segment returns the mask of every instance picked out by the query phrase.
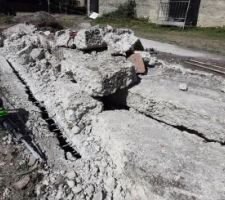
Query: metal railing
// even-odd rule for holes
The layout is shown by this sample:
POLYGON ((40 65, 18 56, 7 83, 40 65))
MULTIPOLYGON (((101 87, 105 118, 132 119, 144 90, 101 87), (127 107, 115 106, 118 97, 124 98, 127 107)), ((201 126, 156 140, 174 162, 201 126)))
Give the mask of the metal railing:
POLYGON ((190 0, 160 0, 159 4, 158 17, 158 24, 165 25, 171 25, 184 27, 186 23, 188 11, 190 6, 190 0))

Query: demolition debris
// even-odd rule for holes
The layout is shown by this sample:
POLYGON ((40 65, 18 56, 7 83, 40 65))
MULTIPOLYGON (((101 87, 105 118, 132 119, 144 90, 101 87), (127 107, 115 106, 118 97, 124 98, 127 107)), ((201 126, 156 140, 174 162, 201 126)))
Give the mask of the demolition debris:
MULTIPOLYGON (((55 32, 43 31, 30 24, 19 24, 4 31, 0 38, 0 63, 1 87, 6 87, 8 98, 15 106, 21 107, 30 113, 26 123, 27 128, 31 130, 31 139, 35 140, 47 159, 48 170, 42 171, 44 177, 37 186, 35 192, 38 199, 91 199, 95 200, 106 199, 160 199, 164 200, 173 199, 194 199, 198 200, 225 199, 224 172, 225 165, 224 158, 225 151, 223 146, 225 142, 224 132, 225 124, 224 118, 225 106, 224 82, 223 78, 209 73, 187 69, 180 65, 158 60, 153 49, 145 50, 137 36, 130 29, 115 29, 110 26, 97 26, 78 31, 66 29, 55 32), (127 109, 118 110, 118 107, 127 109), (109 106, 111 111, 106 111, 109 106)), ((22 189, 31 182, 29 174, 14 184, 15 188, 22 189)))

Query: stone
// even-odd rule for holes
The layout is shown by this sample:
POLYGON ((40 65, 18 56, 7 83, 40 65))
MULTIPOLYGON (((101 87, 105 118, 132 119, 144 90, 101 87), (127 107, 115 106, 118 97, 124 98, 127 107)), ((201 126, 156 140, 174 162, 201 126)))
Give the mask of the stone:
POLYGON ((39 60, 43 59, 45 55, 44 54, 44 50, 40 48, 36 48, 32 50, 30 54, 30 55, 33 60, 39 60))
POLYGON ((76 161, 77 159, 77 158, 73 156, 71 152, 67 152, 66 155, 67 159, 70 161, 76 161))
POLYGON ((3 35, 4 33, 5 37, 10 38, 10 37, 16 39, 16 38, 18 39, 25 35, 30 35, 32 34, 37 30, 34 25, 30 24, 29 25, 27 24, 21 23, 16 25, 15 25, 3 31, 3 35))
POLYGON ((104 149, 108 152, 116 166, 117 174, 124 175, 128 178, 127 183, 132 182, 132 187, 128 189, 131 194, 132 199, 157 199, 165 200, 172 199, 176 200, 185 199, 205 200, 216 199, 225 199, 225 184, 224 186, 225 174, 223 173, 225 166, 224 158, 225 150, 220 144, 212 143, 205 143, 202 138, 184 131, 182 132, 174 128, 158 122, 143 115, 132 113, 128 111, 106 111, 101 113, 93 123, 92 135, 98 136, 101 140, 104 149))
POLYGON ((55 45, 55 41, 54 37, 52 38, 48 36, 46 36, 44 32, 39 32, 37 35, 39 43, 39 44, 38 46, 47 50, 54 49, 55 45))
POLYGON ((94 194, 93 199, 94 200, 99 200, 103 198, 102 191, 98 191, 98 192, 94 194))
POLYGON ((188 91, 188 87, 186 83, 182 83, 180 84, 179 85, 179 90, 184 91, 188 91))
POLYGON ((88 188, 85 188, 85 192, 89 197, 93 196, 93 195, 95 191, 95 187, 91 184, 86 187, 88 188))
POLYGON ((140 54, 145 64, 145 65, 150 66, 155 66, 158 62, 157 58, 155 56, 151 55, 151 53, 144 51, 136 51, 134 52, 140 54))
POLYGON ((28 162, 28 166, 34 166, 36 164, 37 160, 34 156, 30 156, 28 162))
POLYGON ((72 190, 74 194, 78 194, 83 190, 81 186, 78 185, 78 186, 72 188, 72 190))
POLYGON ((142 58, 140 54, 136 53, 134 54, 132 54, 129 58, 128 56, 128 60, 132 62, 135 67, 136 73, 139 74, 144 74, 146 72, 145 65, 142 58))
POLYGON ((112 27, 108 26, 104 28, 103 27, 102 33, 103 31, 103 37, 105 42, 107 43, 109 51, 114 55, 126 55, 127 52, 131 52, 135 50, 142 50, 144 49, 139 39, 134 34, 134 32, 128 29, 113 29, 112 27))
POLYGON ((55 42, 56 40, 55 45, 57 47, 72 47, 74 44, 74 40, 70 40, 70 41, 71 42, 67 43, 69 41, 70 37, 70 31, 72 30, 67 29, 65 30, 57 31, 55 34, 55 42))
POLYGON ((111 56, 108 52, 103 52, 95 54, 97 55, 91 54, 84 54, 81 52, 74 50, 64 50, 64 54, 65 58, 61 63, 62 68, 62 72, 70 74, 80 87, 83 90, 92 96, 106 96, 114 93, 118 90, 128 87, 132 83, 136 82, 137 78, 134 67, 132 63, 128 61, 123 57, 115 57, 111 56))
POLYGON ((76 173, 74 171, 70 171, 66 173, 66 177, 71 180, 75 179, 76 177, 76 173))
POLYGON ((14 188, 17 190, 21 190, 25 188, 28 184, 30 181, 30 176, 26 176, 24 177, 17 182, 13 184, 14 188))
POLYGON ((107 47, 107 45, 103 39, 101 31, 102 30, 98 27, 92 27, 88 29, 85 29, 78 31, 77 35, 75 38, 75 44, 78 49, 83 50, 91 50, 102 49, 107 47))
POLYGON ((70 188, 73 188, 75 186, 75 182, 72 180, 67 180, 67 183, 70 188))

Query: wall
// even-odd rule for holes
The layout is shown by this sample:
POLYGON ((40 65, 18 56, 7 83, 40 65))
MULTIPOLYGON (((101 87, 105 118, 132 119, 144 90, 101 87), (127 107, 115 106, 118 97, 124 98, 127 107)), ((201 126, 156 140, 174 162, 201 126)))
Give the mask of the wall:
MULTIPOLYGON (((196 26, 196 21, 198 26, 206 27, 209 26, 225 26, 225 0, 201 0, 199 12, 199 16, 197 18, 198 9, 196 8, 196 13, 195 20, 191 23, 196 26)), ((154 23, 158 22, 157 21, 158 10, 159 0, 136 0, 137 6, 137 11, 138 17, 149 17, 150 21, 154 23)), ((117 9, 120 4, 125 2, 128 0, 99 0, 99 6, 100 4, 99 10, 100 14, 101 14, 113 11, 117 9)), ((198 7, 197 3, 195 4, 197 5, 193 4, 195 6, 193 7, 198 7)), ((192 0, 195 1, 197 0, 192 0)))
POLYGON ((217 26, 225 26, 225 0, 201 0, 200 8, 199 13, 198 22, 198 26, 206 27, 217 26))
MULTIPOLYGON (((151 22, 156 22, 157 18, 158 6, 158 0, 136 0, 137 6, 137 11, 138 17, 142 17, 149 18, 151 22)), ((127 0, 99 0, 99 6, 100 4, 99 10, 100 14, 102 14, 110 12, 116 10, 120 4, 127 2, 127 0)))

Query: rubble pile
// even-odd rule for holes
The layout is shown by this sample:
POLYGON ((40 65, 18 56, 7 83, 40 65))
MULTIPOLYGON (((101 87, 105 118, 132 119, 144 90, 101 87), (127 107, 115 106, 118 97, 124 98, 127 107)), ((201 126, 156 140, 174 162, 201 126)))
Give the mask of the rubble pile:
MULTIPOLYGON (((162 200, 173 199, 194 199, 198 200, 221 199, 225 198, 224 178, 223 173, 225 166, 223 159, 224 130, 225 126, 223 116, 225 112, 225 95, 221 90, 221 84, 223 80, 210 74, 186 69, 179 65, 170 65, 162 61, 158 62, 155 56, 144 50, 140 41, 130 29, 115 29, 109 26, 103 27, 98 26, 76 32, 72 30, 62 30, 55 33, 39 31, 32 25, 19 24, 3 32, 5 40, 0 40, 3 46, 0 50, 0 68, 8 71, 3 75, 11 78, 21 94, 22 101, 28 101, 23 93, 27 93, 28 88, 50 121, 54 120, 58 128, 55 132, 61 131, 68 144, 80 154, 80 158, 76 158, 69 152, 65 152, 67 160, 62 159, 62 152, 58 150, 59 162, 56 155, 50 152, 57 146, 53 135, 46 137, 48 131, 41 121, 38 129, 41 133, 39 138, 40 144, 53 161, 52 170, 45 172, 45 176, 36 189, 36 193, 39 199, 92 199, 96 200, 105 199, 158 199, 162 200), (115 105, 120 105, 128 110, 118 111, 115 105), (107 103, 116 108, 106 112, 107 103), (21 80, 19 84, 16 75, 21 80)), ((36 124, 42 116, 38 114, 32 114, 31 118, 36 116, 36 124)), ((31 112, 35 106, 34 102, 26 108, 31 112)), ((14 92, 12 87, 8 87, 8 91, 14 92)))

